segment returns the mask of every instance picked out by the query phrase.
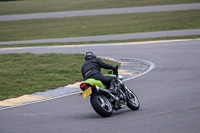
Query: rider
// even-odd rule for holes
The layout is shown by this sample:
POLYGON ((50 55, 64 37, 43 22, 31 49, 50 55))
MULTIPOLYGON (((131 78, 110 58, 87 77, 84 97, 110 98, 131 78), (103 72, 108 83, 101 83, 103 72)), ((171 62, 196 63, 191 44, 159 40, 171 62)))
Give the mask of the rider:
POLYGON ((117 92, 115 90, 116 77, 109 76, 105 76, 101 74, 101 72, 100 68, 109 69, 111 69, 115 71, 119 68, 118 67, 117 65, 114 66, 110 64, 106 63, 105 63, 99 58, 97 58, 95 52, 91 51, 87 51, 89 52, 86 52, 85 57, 86 62, 83 65, 81 70, 82 74, 84 80, 91 78, 93 78, 97 80, 100 80, 104 85, 109 86, 109 91, 115 94, 117 94, 117 92))

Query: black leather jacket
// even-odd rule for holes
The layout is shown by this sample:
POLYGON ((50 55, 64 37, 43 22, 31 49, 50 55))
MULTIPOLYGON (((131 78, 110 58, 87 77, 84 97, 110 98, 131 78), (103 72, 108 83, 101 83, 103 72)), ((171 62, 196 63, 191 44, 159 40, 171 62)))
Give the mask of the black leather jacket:
POLYGON ((116 69, 116 66, 110 65, 112 64, 104 63, 101 59, 97 58, 92 59, 88 60, 83 64, 83 65, 81 70, 84 81, 85 80, 92 77, 93 75, 97 74, 101 74, 101 69, 99 68, 110 69, 116 69))

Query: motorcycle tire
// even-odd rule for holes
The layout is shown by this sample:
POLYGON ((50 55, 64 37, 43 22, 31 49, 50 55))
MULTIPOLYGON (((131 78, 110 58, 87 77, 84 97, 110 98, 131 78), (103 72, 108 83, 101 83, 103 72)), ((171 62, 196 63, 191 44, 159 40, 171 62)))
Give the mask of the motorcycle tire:
POLYGON ((98 114, 103 117, 108 117, 112 115, 113 111, 112 105, 111 104, 107 97, 103 96, 105 95, 99 94, 98 93, 96 94, 91 95, 90 100, 91 104, 93 108, 96 112, 98 114))
POLYGON ((140 108, 140 104, 139 100, 135 94, 134 92, 129 89, 128 90, 128 94, 129 96, 127 101, 127 105, 130 109, 134 110, 138 110, 140 108))

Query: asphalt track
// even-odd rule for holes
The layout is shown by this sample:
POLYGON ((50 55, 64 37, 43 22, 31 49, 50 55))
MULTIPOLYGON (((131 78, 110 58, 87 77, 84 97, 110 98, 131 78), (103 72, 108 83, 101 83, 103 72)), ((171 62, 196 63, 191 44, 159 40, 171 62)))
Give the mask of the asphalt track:
POLYGON ((58 12, 42 13, 23 14, 15 15, 1 15, 0 17, 0 21, 20 20, 34 19, 49 18, 51 18, 67 17, 84 16, 89 16, 100 15, 115 14, 132 13, 151 12, 171 11, 184 10, 200 9, 200 3, 195 3, 191 4, 181 4, 171 5, 153 6, 136 7, 120 8, 102 9, 89 10, 71 11, 58 12))
POLYGON ((29 49, 16 49, 10 50, 2 49, 0 53, 13 53, 11 52, 22 53, 28 52, 35 53, 84 53, 88 50, 94 50, 99 56, 116 57, 122 57, 143 59, 155 63, 155 68, 150 72, 140 77, 124 82, 129 87, 136 93, 140 100, 141 106, 140 110, 136 111, 132 111, 127 108, 123 110, 115 112, 110 118, 101 118, 94 112, 89 102, 89 98, 85 99, 85 100, 77 95, 73 95, 52 100, 0 111, 0 133, 14 133, 18 132, 23 133, 33 133, 46 132, 50 133, 79 132, 96 133, 105 132, 114 133, 118 132, 137 133, 189 133, 200 133, 200 86, 199 78, 200 80, 200 65, 199 61, 200 57, 200 40, 187 40, 185 41, 172 41, 148 43, 138 43, 119 45, 105 45, 78 47, 56 47, 48 48, 40 47, 29 49))

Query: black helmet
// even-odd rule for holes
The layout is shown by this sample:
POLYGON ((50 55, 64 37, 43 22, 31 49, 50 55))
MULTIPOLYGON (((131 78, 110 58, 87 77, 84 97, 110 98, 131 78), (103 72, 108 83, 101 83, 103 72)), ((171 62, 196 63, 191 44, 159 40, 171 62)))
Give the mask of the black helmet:
POLYGON ((96 56, 95 52, 91 51, 87 51, 89 52, 86 52, 85 56, 85 60, 88 60, 96 58, 96 56))

